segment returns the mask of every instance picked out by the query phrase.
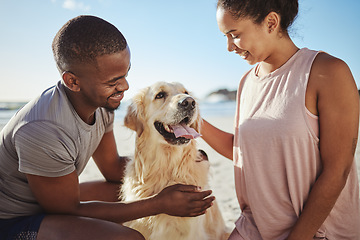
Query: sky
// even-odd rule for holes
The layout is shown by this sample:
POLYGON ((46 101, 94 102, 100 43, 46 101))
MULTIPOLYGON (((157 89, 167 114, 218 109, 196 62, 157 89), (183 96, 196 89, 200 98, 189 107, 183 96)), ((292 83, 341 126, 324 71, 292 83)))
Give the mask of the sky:
MULTIPOLYGON (((127 79, 131 88, 125 93, 125 100, 130 98, 140 89, 158 81, 180 82, 198 98, 203 98, 211 92, 223 88, 235 90, 242 75, 252 67, 236 54, 228 52, 226 48, 226 37, 219 31, 216 21, 216 0, 50 0, 30 1, 26 0, 0 0, 0 101, 27 101, 37 96, 61 79, 56 68, 51 49, 52 40, 58 30, 70 19, 79 15, 95 15, 112 23, 121 31, 127 40, 131 53, 131 69, 127 79)), ((349 65, 359 89, 360 87, 360 21, 358 17, 360 6, 360 0, 299 0, 299 14, 291 30, 290 35, 297 46, 324 51, 343 60, 349 65)))

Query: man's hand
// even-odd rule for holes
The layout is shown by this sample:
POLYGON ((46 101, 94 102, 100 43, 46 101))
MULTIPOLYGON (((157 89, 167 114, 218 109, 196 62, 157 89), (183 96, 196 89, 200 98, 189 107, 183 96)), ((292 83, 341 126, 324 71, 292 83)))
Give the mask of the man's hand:
POLYGON ((201 191, 198 187, 191 185, 187 185, 177 184, 165 188, 155 197, 157 204, 157 208, 163 213, 174 216, 187 217, 193 217, 201 215, 205 213, 208 208, 212 206, 212 202, 215 200, 215 196, 208 196, 213 192, 210 190, 205 191, 201 191))

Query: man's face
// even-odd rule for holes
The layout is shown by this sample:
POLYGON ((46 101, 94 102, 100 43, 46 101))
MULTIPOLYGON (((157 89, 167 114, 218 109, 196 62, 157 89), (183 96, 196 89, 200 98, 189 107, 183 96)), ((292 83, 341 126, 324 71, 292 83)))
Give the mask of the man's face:
POLYGON ((97 57, 97 67, 92 64, 87 64, 77 67, 76 74, 80 81, 80 89, 79 93, 82 97, 84 102, 88 105, 89 108, 94 108, 103 107, 113 111, 118 108, 126 90, 128 90, 129 86, 126 79, 128 72, 130 69, 130 51, 128 47, 126 49, 120 52, 97 57))

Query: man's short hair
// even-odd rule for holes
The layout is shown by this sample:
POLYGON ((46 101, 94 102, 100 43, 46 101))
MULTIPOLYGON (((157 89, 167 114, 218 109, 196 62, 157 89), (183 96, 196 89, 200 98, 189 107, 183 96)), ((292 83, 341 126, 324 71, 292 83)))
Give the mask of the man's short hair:
POLYGON ((53 53, 57 67, 61 74, 65 71, 70 71, 72 65, 82 63, 96 63, 96 57, 108 54, 116 53, 124 50, 127 46, 126 40, 122 34, 114 25, 98 17, 85 15, 82 15, 70 20, 59 30, 54 39, 52 45, 53 53))

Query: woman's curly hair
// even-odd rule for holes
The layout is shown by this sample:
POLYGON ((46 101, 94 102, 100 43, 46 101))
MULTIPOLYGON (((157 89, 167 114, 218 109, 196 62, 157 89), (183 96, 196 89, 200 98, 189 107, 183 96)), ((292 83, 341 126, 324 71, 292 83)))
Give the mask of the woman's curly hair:
POLYGON ((281 20, 280 24, 281 28, 284 32, 288 32, 288 28, 292 25, 298 13, 298 0, 218 0, 217 8, 222 8, 230 12, 235 19, 244 18, 248 18, 253 19, 254 23, 260 24, 270 12, 276 12, 281 16, 281 20))

